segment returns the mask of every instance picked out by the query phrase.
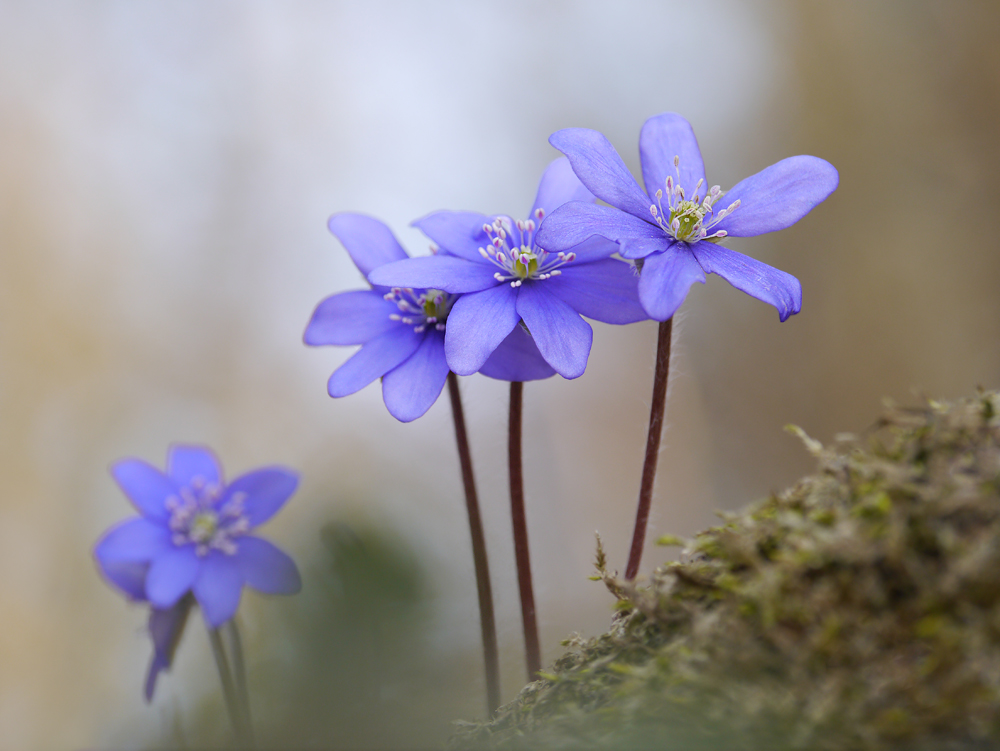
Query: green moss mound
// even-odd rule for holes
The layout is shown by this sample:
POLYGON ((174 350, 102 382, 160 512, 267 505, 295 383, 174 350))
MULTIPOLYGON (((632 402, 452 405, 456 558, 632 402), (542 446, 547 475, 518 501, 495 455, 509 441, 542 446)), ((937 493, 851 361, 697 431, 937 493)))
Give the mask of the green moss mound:
POLYGON ((460 748, 964 749, 1000 748, 1000 393, 990 392, 951 404, 931 402, 919 409, 889 408, 864 440, 848 437, 829 449, 802 435, 820 468, 788 491, 759 502, 685 543, 682 559, 659 568, 648 581, 633 586, 608 574, 598 550, 600 576, 620 601, 611 631, 596 638, 567 640, 568 652, 538 681, 529 685, 488 724, 459 723, 451 744, 460 748))

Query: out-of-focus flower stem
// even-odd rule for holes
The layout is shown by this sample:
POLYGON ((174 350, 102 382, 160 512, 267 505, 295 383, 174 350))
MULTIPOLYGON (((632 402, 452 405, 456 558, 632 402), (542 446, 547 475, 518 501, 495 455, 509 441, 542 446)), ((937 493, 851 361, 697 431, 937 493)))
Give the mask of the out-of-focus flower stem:
POLYGON ((487 694, 487 711, 490 715, 500 704, 500 686, 498 650, 493 601, 486 546, 470 452, 457 376, 454 372, 449 372, 447 379, 469 520, 479 604, 487 694))
POLYGON ((226 625, 232 659, 233 675, 242 714, 249 737, 253 742, 253 727, 245 665, 241 638, 236 618, 235 616, 226 625))
POLYGON ((656 473, 666 402, 672 335, 672 317, 659 323, 657 350, 652 399, 646 447, 634 531, 625 576, 626 580, 634 580, 637 574, 642 556, 656 473))
POLYGON ((539 640, 531 575, 524 501, 521 441, 522 427, 522 404, 523 382, 513 381, 510 390, 509 433, 509 467, 512 523, 525 644, 525 657, 529 681, 535 681, 541 666, 539 640))
POLYGON ((233 726, 238 746, 242 748, 256 748, 248 722, 241 711, 239 699, 235 688, 220 630, 209 628, 208 633, 219 674, 225 701, 232 726, 233 726))

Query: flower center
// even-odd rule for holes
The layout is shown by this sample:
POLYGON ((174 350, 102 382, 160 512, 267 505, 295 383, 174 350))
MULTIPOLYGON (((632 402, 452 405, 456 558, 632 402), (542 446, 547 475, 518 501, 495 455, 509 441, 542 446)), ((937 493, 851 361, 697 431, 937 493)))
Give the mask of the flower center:
POLYGON ((401 288, 393 287, 390 292, 385 294, 384 299, 395 302, 401 313, 393 314, 389 317, 406 325, 413 325, 415 333, 423 333, 429 324, 439 331, 445 331, 447 316, 456 298, 451 294, 435 289, 428 289, 418 292, 411 288, 401 288))
POLYGON ((693 243, 704 240, 711 242, 718 242, 728 234, 725 230, 719 230, 710 235, 708 231, 722 219, 735 211, 740 205, 740 199, 715 214, 714 207, 724 194, 718 185, 712 187, 702 200, 699 193, 704 181, 700 178, 694 190, 694 194, 689 200, 686 196, 684 189, 680 186, 679 157, 675 155, 674 164, 677 181, 672 175, 666 178, 665 185, 668 204, 665 210, 662 204, 665 190, 659 189, 654 193, 658 203, 650 206, 651 214, 663 231, 680 241, 693 243))
POLYGON ((219 509, 218 504, 222 494, 221 485, 206 483, 202 477, 195 477, 189 487, 182 488, 178 495, 171 495, 166 501, 166 507, 170 514, 168 525, 172 533, 172 542, 178 546, 194 544, 197 556, 203 557, 211 550, 219 550, 228 555, 234 555, 237 549, 235 539, 247 532, 250 525, 244 509, 245 493, 236 493, 219 509))
MULTIPOLYGON (((493 275, 500 282, 509 281, 512 287, 519 287, 525 279, 538 280, 545 280, 561 274, 560 267, 575 260, 576 256, 573 252, 550 253, 534 244, 533 239, 536 226, 534 219, 518 220, 512 229, 507 220, 498 218, 491 224, 483 224, 483 229, 491 239, 491 249, 479 248, 479 254, 501 269, 493 275)), ((537 209, 534 216, 540 221, 544 216, 544 210, 537 209)))
POLYGON ((218 519, 216 514, 211 511, 205 511, 196 514, 190 526, 189 534, 192 539, 198 542, 205 542, 211 540, 214 536, 218 528, 218 519))

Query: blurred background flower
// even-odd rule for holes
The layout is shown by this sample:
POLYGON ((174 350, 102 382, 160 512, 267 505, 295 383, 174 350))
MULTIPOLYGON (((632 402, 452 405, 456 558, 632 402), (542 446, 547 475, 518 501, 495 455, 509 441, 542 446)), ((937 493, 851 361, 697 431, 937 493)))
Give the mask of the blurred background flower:
MULTIPOLYGON (((0 504, 0 747, 160 746, 226 732, 205 638, 192 631, 151 707, 142 705, 141 678, 150 650, 142 607, 130 607, 99 580, 89 546, 121 513, 121 500, 106 467, 123 454, 156 462, 174 439, 214 445, 233 476, 267 461, 295 467, 303 477, 294 509, 271 522, 268 536, 303 564, 303 593, 292 602, 248 594, 242 613, 261 735, 320 745, 432 746, 448 735, 447 719, 481 714, 482 680, 471 556, 447 404, 437 403, 417 424, 400 424, 385 412, 377 384, 341 401, 326 396, 326 377, 351 354, 343 348, 307 349, 300 335, 317 300, 363 281, 326 226, 330 213, 355 210, 383 218, 410 250, 427 244, 407 223, 436 209, 519 212, 544 166, 559 154, 545 140, 560 127, 589 127, 604 133, 638 175, 637 138, 644 119, 667 109, 685 114, 697 131, 712 181, 727 186, 787 156, 802 153, 827 158, 840 171, 840 189, 805 220, 785 232, 740 241, 739 250, 797 276, 803 285, 803 312, 780 325, 771 309, 714 278, 691 292, 678 323, 671 399, 649 540, 667 532, 687 535, 712 522, 714 509, 735 507, 792 482, 813 463, 781 426, 795 422, 820 439, 868 425, 883 395, 910 401, 915 390, 946 399, 996 384, 1000 375, 999 206, 1000 6, 919 0, 867 2, 368 2, 60 3, 8 0, 0 5, 0 445, 5 491, 0 504), (367 706, 396 721, 365 724, 367 706)), ((645 436, 656 324, 597 325, 588 372, 573 382, 554 377, 530 388, 525 419, 527 504, 544 658, 555 657, 566 634, 606 629, 612 602, 598 584, 587 581, 597 528, 614 566, 624 567, 645 436)), ((463 382, 496 591, 506 699, 520 687, 521 645, 503 460, 507 384, 473 376, 463 382)), ((649 568, 670 552, 652 548, 643 559, 649 568)))

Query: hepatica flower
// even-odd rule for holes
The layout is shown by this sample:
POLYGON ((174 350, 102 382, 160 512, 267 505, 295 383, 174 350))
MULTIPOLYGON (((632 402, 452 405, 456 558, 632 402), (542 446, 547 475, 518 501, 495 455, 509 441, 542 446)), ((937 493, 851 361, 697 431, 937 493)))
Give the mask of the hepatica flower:
POLYGON ((648 119, 640 132, 640 158, 646 191, 639 187, 608 140, 597 131, 579 128, 560 130, 552 135, 549 142, 566 155, 583 184, 610 207, 581 202, 568 203, 549 216, 536 239, 541 246, 555 251, 564 250, 596 234, 620 243, 620 254, 627 259, 643 259, 638 291, 643 306, 652 318, 663 321, 675 314, 693 282, 705 283, 705 273, 716 273, 735 287, 775 307, 782 321, 801 310, 801 286, 795 277, 718 244, 724 238, 754 236, 786 228, 797 222, 836 189, 839 177, 834 167, 820 158, 804 155, 787 158, 744 180, 725 193, 717 185, 708 189, 701 154, 690 123, 675 113, 664 113, 648 119))
MULTIPOLYGON (((316 308, 304 334, 306 345, 362 345, 361 349, 332 374, 328 382, 330 397, 343 397, 354 393, 381 377, 383 400, 390 414, 406 423, 423 415, 439 397, 449 371, 444 354, 444 331, 455 297, 439 289, 376 287, 372 289, 344 292, 325 298, 316 308)), ((358 269, 366 276, 379 266, 409 257, 388 227, 376 219, 356 213, 340 213, 329 218, 328 227, 344 246, 358 269)))
POLYGON ((550 253, 538 245, 535 237, 547 214, 568 201, 594 201, 594 197, 575 176, 567 160, 559 158, 546 169, 529 216, 524 219, 451 211, 437 212, 413 223, 442 250, 437 255, 397 261, 374 269, 368 277, 372 284, 432 288, 460 296, 451 307, 443 347, 450 368, 461 376, 479 372, 508 380, 529 380, 517 377, 524 362, 518 358, 518 348, 533 354, 535 345, 548 367, 536 363, 540 373, 554 371, 570 379, 583 374, 592 343, 592 329, 580 316, 622 325, 647 318, 637 300, 637 280, 627 264, 609 257, 618 246, 597 236, 550 253), (498 368, 491 355, 501 347, 509 369, 498 368), (530 340, 517 327, 522 321, 530 340))
POLYGON ((146 688, 147 699, 151 697, 157 674, 169 666, 190 605, 197 602, 209 627, 216 629, 235 615, 244 584, 267 594, 292 594, 301 588, 300 574, 291 558, 269 542, 250 533, 276 513, 297 488, 298 475, 282 467, 269 467, 251 471, 226 484, 213 453, 203 447, 176 445, 169 450, 166 473, 139 459, 125 459, 112 466, 111 474, 142 516, 124 521, 107 531, 93 551, 104 576, 133 600, 148 601, 152 607, 149 626, 155 649, 146 688))

